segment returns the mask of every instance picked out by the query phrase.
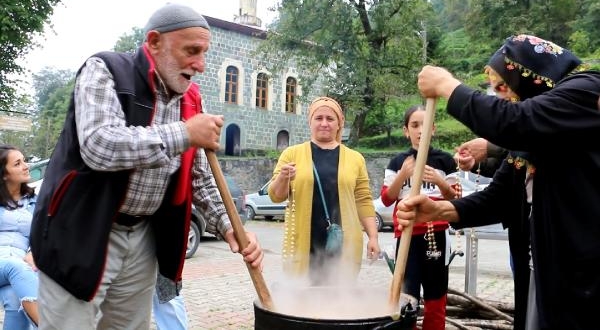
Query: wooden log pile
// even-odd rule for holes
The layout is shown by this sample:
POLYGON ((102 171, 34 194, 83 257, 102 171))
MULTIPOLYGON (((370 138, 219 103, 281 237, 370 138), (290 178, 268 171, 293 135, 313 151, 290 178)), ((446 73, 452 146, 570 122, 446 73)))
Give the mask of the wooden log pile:
MULTIPOLYGON (((480 329, 501 330, 513 330, 513 325, 514 305, 511 303, 507 303, 482 299, 451 288, 448 289, 446 320, 447 326, 462 330, 476 330, 480 329)), ((417 326, 419 330, 422 326, 422 316, 417 317, 417 326)), ((419 311, 423 311, 422 304, 419 311)))

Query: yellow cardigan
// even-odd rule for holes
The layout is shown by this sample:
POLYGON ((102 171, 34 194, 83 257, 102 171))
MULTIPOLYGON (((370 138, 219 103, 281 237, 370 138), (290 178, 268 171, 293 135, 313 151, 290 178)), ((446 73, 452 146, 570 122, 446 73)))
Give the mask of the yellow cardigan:
MULTIPOLYGON (((282 153, 274 170, 273 180, 277 177, 283 165, 292 162, 296 164, 296 178, 290 182, 290 193, 285 215, 284 237, 282 254, 283 260, 283 268, 286 273, 300 276, 307 274, 309 261, 311 222, 314 178, 313 174, 311 146, 310 141, 304 143, 288 147, 282 153)), ((341 144, 338 168, 338 186, 341 221, 344 235, 342 259, 346 267, 352 270, 354 277, 359 273, 362 258, 363 246, 363 229, 360 219, 375 216, 366 163, 361 154, 341 144)), ((271 187, 268 188, 269 195, 274 202, 283 202, 274 196, 271 187)))

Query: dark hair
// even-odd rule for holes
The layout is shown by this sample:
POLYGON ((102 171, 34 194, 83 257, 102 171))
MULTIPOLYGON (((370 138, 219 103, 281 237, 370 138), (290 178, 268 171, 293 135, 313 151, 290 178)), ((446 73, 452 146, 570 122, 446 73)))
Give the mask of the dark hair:
MULTIPOLYGON (((6 174, 6 168, 8 160, 8 156, 9 152, 14 150, 19 152, 19 149, 13 146, 9 145, 0 145, 0 176, 1 180, 0 189, 0 206, 4 207, 10 210, 15 209, 22 206, 18 202, 13 200, 9 192, 5 182, 4 177, 6 174)), ((22 196, 28 196, 33 197, 35 194, 34 189, 28 186, 27 183, 22 183, 20 188, 20 192, 22 196)))
POLYGON ((414 105, 407 109, 404 115, 404 127, 408 127, 409 122, 411 115, 415 112, 419 110, 423 110, 424 112, 425 108, 421 105, 414 105))

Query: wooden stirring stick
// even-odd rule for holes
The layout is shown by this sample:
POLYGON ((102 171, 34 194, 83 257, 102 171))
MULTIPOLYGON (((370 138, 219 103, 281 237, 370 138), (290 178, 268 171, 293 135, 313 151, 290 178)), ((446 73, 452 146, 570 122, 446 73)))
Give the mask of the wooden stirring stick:
MULTIPOLYGON (((429 97, 426 101, 425 115, 413 175, 411 179, 411 189, 409 195, 411 197, 419 195, 422 183, 423 174, 428 154, 432 134, 435 111, 436 99, 429 97)), ((412 224, 403 228, 396 260, 389 300, 390 316, 395 320, 399 320, 401 311, 399 304, 407 259, 409 249, 413 230, 412 224)))
MULTIPOLYGON (((247 247, 249 243, 245 233, 245 230, 230 193, 225 179, 214 151, 209 150, 205 150, 206 155, 218 188, 233 228, 234 235, 240 248, 240 251, 247 247)), ((262 307, 267 310, 273 311, 273 303, 270 294, 263 277, 260 269, 257 269, 246 263, 251 278, 259 298, 262 307)))

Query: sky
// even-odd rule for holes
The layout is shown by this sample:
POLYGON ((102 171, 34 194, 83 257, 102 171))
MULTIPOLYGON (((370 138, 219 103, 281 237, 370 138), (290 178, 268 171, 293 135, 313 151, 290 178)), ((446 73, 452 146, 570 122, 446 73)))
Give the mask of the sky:
MULTIPOLYGON (((54 13, 51 19, 52 29, 47 26, 43 37, 37 40, 42 46, 31 51, 20 63, 28 70, 33 73, 38 73, 43 67, 52 67, 58 69, 68 69, 76 71, 89 56, 99 51, 103 51, 112 49, 119 37, 126 33, 130 33, 133 27, 144 27, 148 19, 154 11, 169 2, 182 4, 193 8, 200 14, 233 22, 234 15, 238 13, 240 0, 67 0, 63 0, 54 9, 54 13)), ((278 0, 257 0, 257 15, 262 21, 263 28, 274 19, 275 13, 267 9, 276 4, 278 0)))

